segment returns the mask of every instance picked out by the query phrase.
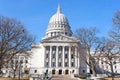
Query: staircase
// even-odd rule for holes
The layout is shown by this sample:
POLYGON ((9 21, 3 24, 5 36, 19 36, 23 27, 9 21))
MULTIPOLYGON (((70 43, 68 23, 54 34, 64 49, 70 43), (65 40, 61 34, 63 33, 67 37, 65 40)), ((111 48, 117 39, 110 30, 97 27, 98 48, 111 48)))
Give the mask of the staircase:
POLYGON ((47 80, 79 80, 79 79, 72 77, 69 75, 55 75, 57 76, 53 76, 49 79, 47 80))

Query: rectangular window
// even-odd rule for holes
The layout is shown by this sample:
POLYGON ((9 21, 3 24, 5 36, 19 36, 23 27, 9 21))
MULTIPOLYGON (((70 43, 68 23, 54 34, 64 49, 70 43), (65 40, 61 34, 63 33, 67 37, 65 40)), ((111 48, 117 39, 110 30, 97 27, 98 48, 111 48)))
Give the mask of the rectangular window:
POLYGON ((58 51, 62 51, 62 47, 61 45, 58 49, 58 51))
POLYGON ((60 68, 62 65, 60 61, 58 65, 60 68))
POLYGON ((25 63, 28 63, 28 60, 25 60, 25 63))
POLYGON ((54 45, 52 48, 52 51, 56 51, 56 47, 54 45))
POLYGON ((53 53, 52 58, 55 58, 55 54, 54 55, 53 53))
POLYGON ((46 46, 46 51, 50 51, 50 47, 48 46, 46 46))
POLYGON ((103 64, 103 61, 100 63, 103 64))
POLYGON ((49 67, 49 63, 47 61, 45 67, 49 67))
POLYGON ((60 53, 58 57, 61 58, 61 54, 60 53))
POLYGON ((71 50, 73 53, 75 50, 75 49, 72 45, 71 50))
POLYGON ((65 67, 68 67, 68 62, 65 62, 65 67))
POLYGON ((49 54, 46 54, 46 58, 50 57, 49 56, 49 54))
POLYGON ((55 62, 52 62, 52 67, 55 67, 55 62))
POLYGON ((75 55, 71 54, 71 58, 74 58, 74 56, 75 55))
POLYGON ((65 58, 68 58, 68 56, 69 55, 65 54, 65 58))
POLYGON ((71 62, 71 67, 74 67, 74 62, 71 62))
POLYGON ((69 51, 69 48, 67 47, 65 47, 65 51, 69 51))
POLYGON ((34 73, 37 73, 37 70, 34 70, 34 73))

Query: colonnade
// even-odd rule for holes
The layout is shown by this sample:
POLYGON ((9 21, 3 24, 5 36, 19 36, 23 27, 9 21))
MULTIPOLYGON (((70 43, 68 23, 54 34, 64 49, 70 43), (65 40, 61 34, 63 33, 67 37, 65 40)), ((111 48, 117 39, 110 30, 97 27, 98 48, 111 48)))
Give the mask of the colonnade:
POLYGON ((77 47, 65 46, 46 46, 45 49, 45 56, 47 55, 50 55, 47 57, 45 57, 45 63, 45 67, 78 67, 79 65, 79 58, 76 56, 78 56, 78 52, 77 47), (48 58, 48 61, 46 61, 46 58, 48 58), (49 64, 46 65, 47 62, 49 64))

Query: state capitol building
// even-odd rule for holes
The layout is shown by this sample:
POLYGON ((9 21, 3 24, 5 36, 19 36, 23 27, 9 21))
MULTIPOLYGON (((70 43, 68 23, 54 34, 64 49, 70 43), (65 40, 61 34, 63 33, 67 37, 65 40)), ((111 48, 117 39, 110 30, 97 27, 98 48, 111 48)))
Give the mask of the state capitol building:
MULTIPOLYGON (((87 53, 84 46, 82 45, 80 45, 80 41, 75 37, 73 37, 71 27, 66 17, 62 12, 59 4, 56 13, 51 17, 46 30, 45 35, 41 40, 39 43, 31 45, 31 50, 27 51, 27 52, 32 54, 31 57, 26 56, 25 54, 15 55, 12 61, 13 63, 13 65, 8 67, 2 69, 3 75, 5 77, 11 77, 15 76, 12 74, 15 74, 17 78, 18 77, 22 78, 23 77, 30 77, 30 80, 41 80, 37 78, 43 77, 47 77, 46 76, 50 78, 54 76, 66 76, 66 75, 70 77, 82 75, 86 75, 88 73, 92 74, 88 66, 83 59, 88 59, 87 54, 87 53), (13 69, 16 65, 16 62, 19 62, 19 67, 16 68, 16 72, 15 73, 13 69), (83 57, 81 60, 81 56, 83 57), (20 63, 21 62, 23 63, 20 63)), ((97 74, 103 74, 103 76, 107 76, 111 73, 110 68, 108 64, 101 62, 105 59, 104 56, 103 56, 99 62, 98 64, 95 64, 97 72, 97 74)), ((120 60, 117 60, 115 65, 113 66, 114 72, 119 73, 120 73, 120 63, 116 63, 119 62, 120 62, 120 60)), ((71 79, 65 79, 68 80, 73 80, 71 79)), ((94 60, 97 62, 97 59, 94 60)), ((64 77, 63 79, 65 80, 64 77)), ((54 80, 56 79, 51 79, 54 80)), ((119 56, 118 54, 117 56, 119 56)), ((74 80, 76 80, 75 78, 74 80)))
MULTIPOLYGON (((45 35, 40 42, 40 43, 32 45, 31 53, 32 53, 31 61, 30 74, 33 75, 37 74, 41 75, 46 74, 49 76, 56 75, 75 75, 86 74, 86 71, 87 67, 85 63, 81 60, 80 59, 79 40, 76 38, 72 36, 72 33, 71 28, 68 21, 66 17, 61 11, 60 5, 59 4, 56 12, 50 19, 45 35)), ((85 52, 84 55, 86 54, 85 52)))

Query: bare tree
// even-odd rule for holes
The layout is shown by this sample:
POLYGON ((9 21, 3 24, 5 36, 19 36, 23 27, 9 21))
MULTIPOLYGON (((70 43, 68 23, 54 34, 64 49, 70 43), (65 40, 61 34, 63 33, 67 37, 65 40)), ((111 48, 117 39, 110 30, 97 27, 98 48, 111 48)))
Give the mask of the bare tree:
POLYGON ((14 19, 9 18, 1 16, 0 17, 0 71, 1 69, 1 68, 5 67, 9 61, 11 61, 13 57, 17 54, 26 53, 26 51, 30 49, 31 44, 33 43, 34 39, 31 35, 28 34, 27 30, 26 30, 21 22, 17 21, 14 19))
POLYGON ((10 62, 10 66, 13 74, 13 78, 15 78, 19 67, 19 63, 18 60, 14 61, 16 60, 11 60, 10 62))
MULTIPOLYGON (((119 57, 118 58, 120 46, 119 43, 120 45, 120 11, 116 11, 118 12, 115 12, 114 16, 112 20, 113 20, 112 23, 113 21, 113 26, 111 30, 109 31, 108 35, 110 36, 111 40, 107 40, 106 39, 105 44, 102 49, 102 50, 104 54, 104 56, 106 59, 105 63, 110 65, 111 70, 111 74, 112 78, 114 78, 114 76, 113 65, 117 63, 112 61, 114 61, 118 59, 119 57)), ((115 79, 111 79, 113 80, 115 79)))
POLYGON ((92 69, 92 72, 93 76, 97 76, 96 66, 95 62, 96 64, 95 59, 95 55, 99 52, 99 48, 102 42, 101 42, 97 36, 98 30, 97 31, 96 27, 93 27, 89 28, 81 28, 76 31, 77 35, 76 33, 77 38, 80 40, 80 45, 84 46, 79 48, 81 49, 79 49, 80 51, 80 56, 79 56, 89 67, 91 71, 92 69), (87 58, 84 54, 83 56, 84 49, 87 49, 85 50, 87 53, 87 58))
POLYGON ((109 65, 110 67, 111 74, 112 80, 114 80, 115 74, 113 66, 119 62, 119 50, 120 52, 119 47, 116 46, 116 42, 108 39, 107 40, 106 38, 105 43, 101 48, 101 52, 100 50, 101 54, 100 56, 102 61, 103 62, 109 65))
POLYGON ((113 21, 113 25, 114 25, 110 31, 109 34, 109 36, 119 43, 120 43, 120 11, 118 11, 114 14, 113 21))

